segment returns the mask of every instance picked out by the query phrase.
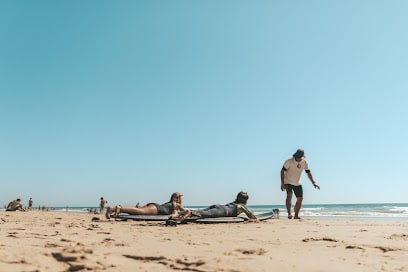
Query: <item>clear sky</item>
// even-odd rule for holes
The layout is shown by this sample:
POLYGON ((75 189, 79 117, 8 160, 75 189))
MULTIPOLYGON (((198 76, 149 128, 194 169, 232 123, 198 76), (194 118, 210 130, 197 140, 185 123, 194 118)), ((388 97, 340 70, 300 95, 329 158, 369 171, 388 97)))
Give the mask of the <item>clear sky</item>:
POLYGON ((284 162, 300 147, 305 149, 310 168, 322 190, 316 191, 303 173, 305 204, 338 203, 406 202, 408 188, 406 158, 408 154, 407 104, 408 100, 408 0, 282 1, 39 1, 0 1, 0 206, 19 196, 25 202, 32 196, 36 205, 97 206, 102 195, 112 204, 133 205, 137 202, 166 202, 173 191, 183 191, 185 205, 205 205, 230 202, 241 189, 250 193, 249 204, 284 204, 285 194, 280 191, 280 170, 284 162))

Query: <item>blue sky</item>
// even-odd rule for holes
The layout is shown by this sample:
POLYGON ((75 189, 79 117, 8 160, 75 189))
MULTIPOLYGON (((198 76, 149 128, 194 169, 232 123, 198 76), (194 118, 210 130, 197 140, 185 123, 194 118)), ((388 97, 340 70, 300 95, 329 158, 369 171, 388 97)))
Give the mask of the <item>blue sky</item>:
POLYGON ((1 1, 0 6, 0 149, 0 206, 19 196, 24 201, 33 196, 36 205, 94 206, 102 195, 112 204, 133 205, 137 202, 165 202, 173 191, 183 191, 185 205, 203 205, 229 202, 241 189, 250 193, 250 204, 284 204, 285 194, 280 191, 279 173, 283 163, 300 147, 305 149, 311 170, 321 187, 320 191, 314 190, 306 176, 302 177, 306 204, 331 203, 407 202, 406 193, 408 189, 405 161, 408 150, 407 110, 408 22, 406 1, 177 1, 1 1))

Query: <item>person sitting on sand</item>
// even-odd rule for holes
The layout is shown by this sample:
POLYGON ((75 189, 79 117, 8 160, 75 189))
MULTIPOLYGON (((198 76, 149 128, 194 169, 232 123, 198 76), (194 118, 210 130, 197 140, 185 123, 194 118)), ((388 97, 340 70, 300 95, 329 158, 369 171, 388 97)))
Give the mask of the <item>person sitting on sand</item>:
POLYGON ((12 201, 7 205, 6 210, 7 211, 26 211, 23 207, 21 203, 21 199, 19 198, 17 199, 12 201))
POLYGON ((224 205, 219 205, 219 204, 208 206, 210 207, 200 210, 196 210, 192 211, 192 214, 201 218, 207 218, 228 217, 235 217, 244 212, 248 218, 252 221, 258 221, 255 215, 247 209, 246 205, 249 198, 248 193, 240 191, 237 195, 235 201, 224 205))
POLYGON ((125 213, 133 215, 169 215, 169 218, 173 218, 183 220, 191 215, 191 211, 183 207, 182 202, 182 193, 176 192, 171 195, 170 201, 161 205, 156 203, 150 203, 144 206, 140 207, 123 207, 119 205, 115 207, 111 206, 107 208, 106 217, 108 220, 111 217, 115 218, 121 213, 125 213))

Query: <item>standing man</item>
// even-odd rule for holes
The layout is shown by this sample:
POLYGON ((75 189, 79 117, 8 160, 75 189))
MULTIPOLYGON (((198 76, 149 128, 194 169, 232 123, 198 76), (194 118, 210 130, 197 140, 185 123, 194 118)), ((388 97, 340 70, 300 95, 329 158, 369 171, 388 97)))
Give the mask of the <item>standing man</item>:
POLYGON ((102 196, 100 199, 100 206, 99 204, 100 212, 98 213, 103 213, 105 204, 109 201, 105 200, 102 196))
POLYGON ((30 196, 28 203, 28 210, 32 210, 33 202, 33 200, 30 196))
POLYGON ((293 191, 297 199, 294 209, 294 219, 300 219, 299 214, 300 209, 302 204, 303 196, 303 189, 300 183, 300 179, 302 170, 305 170, 306 174, 313 185, 316 189, 320 189, 319 185, 315 182, 311 173, 308 166, 303 149, 298 149, 293 155, 293 157, 285 161, 280 174, 281 178, 281 189, 282 191, 286 190, 287 195, 286 202, 286 206, 288 214, 288 218, 291 219, 293 218, 291 211, 292 199, 293 191))

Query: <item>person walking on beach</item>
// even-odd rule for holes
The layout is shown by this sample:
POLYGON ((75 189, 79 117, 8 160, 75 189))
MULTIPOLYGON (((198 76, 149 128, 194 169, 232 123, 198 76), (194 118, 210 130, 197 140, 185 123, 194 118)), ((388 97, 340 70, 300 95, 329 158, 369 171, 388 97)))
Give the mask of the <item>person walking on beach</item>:
POLYGON ((319 185, 315 181, 313 177, 309 168, 308 163, 305 157, 305 153, 303 149, 298 149, 293 155, 293 157, 285 161, 280 174, 281 180, 281 190, 284 191, 286 190, 287 195, 286 200, 286 206, 288 214, 288 218, 291 219, 293 218, 291 210, 293 191, 297 199, 294 209, 294 219, 300 219, 299 214, 301 207, 303 199, 303 189, 300 180, 302 170, 306 170, 305 171, 309 179, 315 188, 320 190, 319 185))
POLYGON ((99 213, 103 213, 105 204, 109 201, 105 200, 102 196, 100 199, 100 203, 99 208, 100 208, 99 213))

